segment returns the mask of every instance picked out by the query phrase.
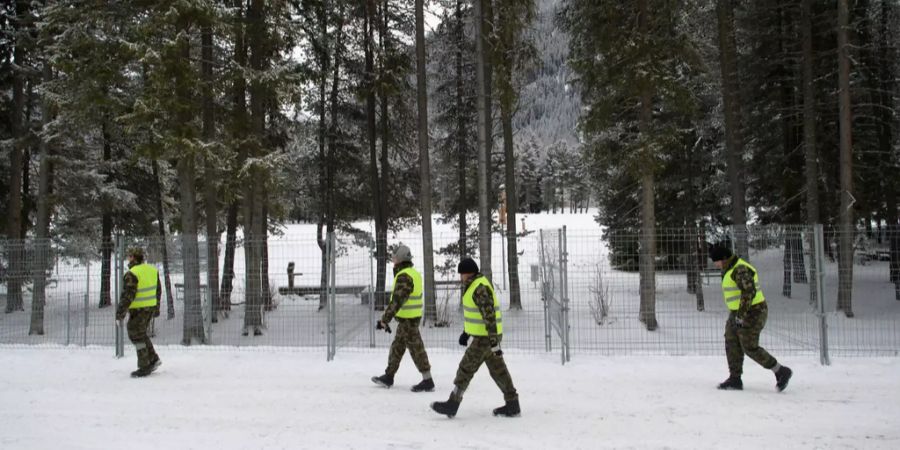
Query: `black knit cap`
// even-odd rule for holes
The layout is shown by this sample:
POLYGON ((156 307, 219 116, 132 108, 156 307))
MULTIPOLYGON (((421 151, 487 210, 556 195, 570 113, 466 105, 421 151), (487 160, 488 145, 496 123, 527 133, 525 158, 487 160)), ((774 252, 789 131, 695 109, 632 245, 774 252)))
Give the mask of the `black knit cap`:
POLYGON ((729 259, 733 254, 730 248, 726 244, 722 243, 718 243, 709 246, 709 256, 712 261, 720 261, 729 259))
POLYGON ((478 273, 479 269, 477 263, 471 258, 463 258, 458 265, 458 274, 473 274, 478 273))

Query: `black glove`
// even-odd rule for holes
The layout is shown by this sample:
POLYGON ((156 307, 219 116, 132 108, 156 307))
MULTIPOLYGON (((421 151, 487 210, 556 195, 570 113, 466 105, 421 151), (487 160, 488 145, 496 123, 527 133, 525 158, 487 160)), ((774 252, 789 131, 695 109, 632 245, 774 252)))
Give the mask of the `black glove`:
POLYGON ((468 345, 468 341, 470 336, 467 333, 463 332, 459 337, 458 343, 462 346, 466 346, 468 345))
POLYGON ((159 317, 160 315, 160 307, 159 309, 158 307, 154 309, 153 317, 159 317))
POLYGON ((383 322, 383 321, 380 320, 376 322, 376 329, 380 330, 383 329, 388 333, 390 334, 392 331, 389 325, 389 324, 383 322))

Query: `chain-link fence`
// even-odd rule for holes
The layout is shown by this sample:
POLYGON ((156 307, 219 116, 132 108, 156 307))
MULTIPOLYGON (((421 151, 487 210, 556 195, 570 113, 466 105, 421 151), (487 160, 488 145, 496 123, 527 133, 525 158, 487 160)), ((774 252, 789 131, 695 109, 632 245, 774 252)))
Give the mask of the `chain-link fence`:
MULTIPOLYGON (((0 316, 0 345, 114 345, 128 340, 115 324, 114 312, 125 266, 125 249, 137 246, 144 248, 147 261, 160 269, 162 296, 161 313, 151 327, 155 344, 204 344, 223 347, 283 347, 325 349, 329 358, 342 351, 386 351, 393 336, 373 329, 389 297, 393 277, 389 254, 401 242, 412 248, 415 266, 422 268, 422 238, 417 230, 393 234, 378 240, 359 230, 317 235, 315 225, 291 225, 259 242, 223 237, 211 248, 206 239, 195 240, 121 237, 108 244, 46 241, 0 241, 0 303, 8 312, 0 316)), ((655 230, 653 262, 641 261, 643 237, 638 230, 558 229, 524 232, 517 236, 519 294, 514 296, 505 268, 507 260, 505 236, 494 234, 491 278, 500 297, 504 316, 504 347, 507 351, 529 353, 559 352, 564 362, 577 353, 697 355, 721 355, 726 309, 722 300, 721 274, 707 258, 707 243, 723 241, 737 249, 732 229, 694 228, 655 230)), ((837 256, 840 234, 808 226, 754 226, 746 231, 748 252, 744 257, 757 269, 770 311, 761 344, 777 356, 810 356, 827 361, 828 356, 897 355, 900 350, 900 236, 894 227, 854 233, 854 255, 852 267, 842 267, 837 256), (838 308, 838 296, 843 291, 853 306, 838 308)), ((435 234, 435 292, 421 329, 429 351, 456 350, 461 324, 459 279, 455 269, 461 253, 477 253, 477 247, 455 233, 435 234)))

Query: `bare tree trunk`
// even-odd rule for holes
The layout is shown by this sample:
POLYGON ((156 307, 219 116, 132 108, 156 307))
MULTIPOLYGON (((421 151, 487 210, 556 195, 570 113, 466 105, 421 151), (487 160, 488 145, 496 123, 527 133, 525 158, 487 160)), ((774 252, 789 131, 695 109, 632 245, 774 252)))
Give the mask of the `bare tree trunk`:
POLYGON ((784 238, 783 263, 783 278, 782 295, 787 298, 791 298, 792 288, 791 278, 792 270, 792 263, 791 265, 793 248, 790 236, 787 232, 784 238))
POLYGON ((153 175, 156 185, 156 212, 158 227, 158 232, 162 254, 163 276, 166 294, 167 310, 167 320, 172 320, 175 316, 174 301, 172 293, 172 289, 169 264, 168 247, 168 242, 165 223, 165 218, 163 204, 163 192, 161 178, 160 178, 158 161, 154 159, 152 162, 152 169, 153 175))
MULTIPOLYGON (((258 185, 251 182, 251 186, 245 194, 243 209, 244 250, 245 256, 245 308, 243 328, 243 335, 248 335, 251 329, 255 329, 261 325, 259 259, 257 252, 258 246, 257 241, 260 237, 256 234, 255 217, 256 208, 255 204, 258 200, 258 185)), ((255 174, 257 169, 251 169, 251 174, 255 174)))
MULTIPOLYGON (((385 215, 385 197, 388 193, 382 189, 384 182, 384 175, 379 173, 378 160, 376 109, 376 79, 374 61, 374 31, 376 19, 376 9, 375 0, 366 0, 366 20, 365 60, 367 80, 367 94, 366 99, 367 129, 370 163, 370 175, 372 186, 372 206, 374 214, 376 258, 378 275, 376 281, 375 308, 383 308, 386 302, 385 297, 385 263, 386 243, 383 237, 387 235, 383 228, 386 224, 385 215)), ((379 25, 379 36, 383 52, 383 30, 379 25)), ((387 124, 387 117, 383 110, 381 119, 383 124, 387 124)), ((382 144, 386 146, 387 134, 382 135, 382 144)), ((387 100, 383 99, 383 108, 387 109, 387 100)), ((387 126, 382 127, 386 132, 387 126)))
MULTIPOLYGON (((224 311, 230 311, 234 279, 236 275, 234 269, 235 255, 237 244, 236 234, 238 225, 238 214, 248 200, 250 193, 244 192, 243 197, 233 199, 229 208, 227 220, 227 226, 226 248, 222 282, 221 307, 224 311)), ((236 143, 246 139, 247 120, 246 107, 246 79, 241 71, 236 71, 232 81, 232 113, 231 118, 232 137, 236 143)), ((234 38, 234 61, 238 67, 245 67, 247 58, 247 49, 244 28, 244 10, 242 1, 235 1, 232 6, 234 7, 234 19, 232 23, 234 38)), ((245 263, 248 262, 250 235, 249 219, 243 218, 242 228, 244 231, 243 240, 245 263)), ((238 153, 241 164, 246 158, 246 150, 239 146, 238 153)), ((245 264, 245 282, 248 278, 246 274, 250 267, 245 264)), ((249 290, 245 283, 245 293, 249 290)))
MULTIPOLYGON (((457 175, 459 187, 458 213, 459 237, 459 255, 460 260, 468 255, 467 240, 467 214, 469 207, 467 200, 468 194, 467 190, 468 182, 467 171, 466 132, 465 120, 462 114, 457 114, 456 132, 457 148, 457 175)), ((462 49, 464 37, 464 24, 462 16, 462 0, 457 0, 455 11, 456 30, 455 34, 456 48, 455 55, 456 99, 457 111, 461 111, 464 102, 463 93, 463 66, 462 49)))
POLYGON ((491 269, 491 210, 489 202, 489 176, 490 154, 489 142, 491 131, 488 127, 489 116, 491 111, 486 83, 487 59, 487 38, 484 27, 486 21, 484 7, 485 0, 474 0, 475 5, 476 47, 477 110, 478 122, 478 167, 477 180, 479 203, 479 256, 482 273, 490 277, 491 269))
POLYGON ((205 343, 202 315, 202 307, 200 291, 199 251, 197 239, 197 227, 194 177, 195 173, 193 157, 184 155, 179 161, 178 166, 179 181, 181 193, 181 214, 183 231, 182 238, 182 249, 184 272, 184 321, 182 345, 192 345, 193 338, 197 338, 201 343, 205 343))
POLYGON ((706 267, 706 256, 704 250, 706 244, 705 225, 702 221, 700 227, 697 229, 698 233, 696 234, 697 238, 695 241, 696 255, 695 261, 698 274, 698 288, 696 292, 697 306, 698 311, 705 311, 705 302, 703 290, 703 282, 701 278, 703 268, 706 267))
POLYGON ((425 313, 427 320, 437 321, 437 313, 435 297, 432 222, 432 187, 429 152, 426 71, 426 55, 424 25, 423 0, 415 0, 416 33, 417 89, 418 123, 418 140, 421 186, 420 192, 422 221, 425 300, 425 313))
MULTIPOLYGON (((46 299, 47 270, 49 266, 49 257, 50 243, 49 238, 50 208, 50 188, 49 179, 50 175, 49 144, 46 137, 41 137, 39 145, 39 163, 37 209, 37 215, 35 227, 34 264, 32 268, 34 290, 32 301, 32 311, 29 331, 29 335, 44 335, 44 310, 46 299)), ((45 130, 50 121, 50 106, 48 98, 43 98, 42 103, 42 126, 45 130)), ((43 70, 43 79, 47 82, 51 81, 52 75, 49 63, 44 63, 43 70)))
MULTIPOLYGON (((380 186, 381 195, 379 199, 382 214, 376 222, 376 298, 375 307, 380 310, 385 308, 389 300, 389 296, 386 289, 387 265, 390 258, 388 254, 387 243, 388 221, 388 201, 391 197, 391 190, 388 182, 390 175, 389 142, 391 141, 389 101, 387 93, 382 90, 380 107, 381 115, 381 129, 382 139, 381 143, 380 164, 381 169, 380 186)), ((380 28, 379 37, 379 43, 382 55, 387 55, 388 16, 387 12, 388 4, 386 0, 382 2, 379 23, 380 28)), ((384 71, 384 64, 379 68, 384 71)))
MULTIPOLYGON (((24 236, 21 232, 23 222, 22 213, 22 200, 23 148, 28 126, 26 113, 25 76, 22 69, 26 65, 24 44, 16 40, 13 52, 13 59, 17 69, 13 75, 12 112, 11 127, 14 141, 10 149, 10 162, 9 199, 7 205, 7 255, 8 261, 6 314, 25 308, 22 296, 22 284, 24 272, 24 257, 22 244, 24 236)), ((28 13, 29 2, 18 1, 15 7, 18 20, 13 23, 17 38, 24 33, 21 25, 28 13)))
POLYGON ((230 311, 231 301, 231 296, 233 289, 233 282, 235 275, 234 268, 236 245, 236 238, 238 211, 239 206, 237 201, 233 201, 228 209, 226 221, 226 239, 225 250, 222 273, 222 285, 220 299, 220 303, 216 305, 217 311, 230 311))
MULTIPOLYGON (((807 232, 808 240, 807 245, 809 249, 815 248, 813 228, 820 222, 818 180, 818 156, 816 140, 816 103, 813 68, 815 61, 812 33, 812 0, 802 0, 801 13, 801 27, 803 55, 802 60, 803 122, 806 186, 807 232)), ((809 305, 816 305, 818 296, 817 289, 817 282, 809 282, 809 305)), ((816 257, 812 257, 809 262, 811 275, 815 277, 818 272, 816 257)))
POLYGON ((327 247, 323 234, 323 230, 327 217, 328 206, 327 197, 327 183, 328 169, 326 143, 326 133, 327 125, 326 121, 327 87, 330 61, 330 57, 327 50, 328 46, 327 14, 324 2, 318 6, 318 12, 320 23, 320 38, 321 46, 320 63, 321 77, 319 81, 319 122, 318 126, 319 174, 319 193, 318 197, 319 203, 319 216, 317 226, 317 243, 319 247, 321 261, 319 303, 318 310, 325 308, 327 300, 326 290, 328 277, 327 247))
MULTIPOLYGON (((336 24, 335 51, 333 61, 330 97, 329 101, 331 106, 330 115, 330 121, 327 136, 327 154, 325 158, 326 171, 325 184, 326 209, 325 218, 325 230, 328 234, 335 233, 336 215, 334 195, 335 171, 335 156, 337 149, 338 109, 340 77, 340 70, 342 62, 341 49, 343 45, 344 25, 343 15, 344 11, 344 3, 339 3, 338 19, 336 24)), ((326 247, 323 242, 320 246, 323 250, 322 261, 322 277, 321 281, 322 295, 320 299, 320 309, 324 307, 326 299, 325 292, 329 273, 327 267, 327 258, 324 252, 326 247)))
MULTIPOLYGON (((505 163, 505 187, 507 207, 506 212, 507 233, 506 231, 508 269, 510 285, 509 296, 511 309, 522 310, 520 291, 520 286, 518 270, 518 258, 516 224, 516 213, 518 206, 515 173, 515 160, 512 123, 513 107, 510 96, 505 98, 501 102, 501 119, 503 131, 505 163)), ((511 83, 512 73, 506 73, 502 75, 511 83)))
MULTIPOLYGON (((114 247, 112 235, 113 231, 113 219, 111 209, 108 200, 103 200, 101 227, 101 277, 100 298, 99 307, 103 308, 111 306, 111 278, 112 274, 111 263, 112 254, 114 247)), ((101 134, 103 141, 103 157, 105 176, 104 182, 108 183, 111 182, 111 163, 112 157, 111 152, 110 137, 107 128, 106 118, 103 119, 101 134)))
MULTIPOLYGON (((255 183, 250 193, 251 198, 247 205, 246 223, 251 232, 251 239, 244 245, 249 254, 248 277, 248 297, 245 311, 244 332, 248 333, 251 327, 255 335, 262 334, 263 309, 265 301, 263 263, 262 261, 267 231, 265 222, 264 211, 267 175, 264 168, 253 164, 249 172, 253 180, 261 180, 255 183)), ((264 0, 251 0, 247 9, 246 34, 246 45, 249 52, 249 65, 252 71, 262 72, 265 68, 265 60, 268 56, 264 0)), ((266 102, 269 94, 259 78, 252 78, 249 85, 250 101, 250 133, 260 142, 264 142, 266 121, 266 102)))
MULTIPOLYGON (((182 345, 191 345, 196 337, 201 344, 206 342, 203 324, 200 288, 199 249, 197 238, 198 232, 195 177, 196 177, 195 156, 188 150, 180 155, 177 167, 180 191, 180 197, 182 229, 182 250, 184 273, 184 312, 182 345)), ((187 36, 190 29, 190 20, 183 16, 179 20, 179 36, 177 45, 181 56, 185 61, 190 59, 190 42, 187 36)), ((182 72, 176 81, 175 94, 185 105, 190 103, 191 93, 183 77, 188 75, 182 72)), ((177 118, 179 123, 188 123, 191 118, 191 110, 181 109, 177 118)))
MULTIPOLYGON (((218 311, 220 302, 219 297, 218 261, 219 243, 218 218, 218 205, 216 184, 218 179, 215 165, 212 155, 205 155, 204 192, 207 242, 207 287, 213 307, 218 311)), ((201 68, 204 82, 203 89, 202 121, 203 125, 203 139, 208 143, 213 141, 215 132, 214 101, 212 88, 213 80, 213 42, 211 25, 206 23, 201 26, 202 56, 201 68)), ((211 318, 213 322, 217 322, 217 315, 213 314, 211 318)))
MULTIPOLYGON (((896 90, 897 78, 891 69, 896 67, 897 49, 891 46, 897 32, 895 15, 894 26, 890 26, 889 16, 891 13, 890 0, 881 0, 879 60, 881 64, 880 77, 881 81, 880 98, 881 107, 880 112, 879 148, 885 159, 884 167, 897 167, 891 163, 892 147, 894 143, 894 127, 897 121, 892 119, 892 111, 896 111, 894 96, 896 90)), ((885 213, 889 250, 889 278, 896 286, 896 300, 900 300, 900 221, 898 221, 898 205, 897 192, 900 185, 894 176, 891 181, 887 181, 885 188, 886 209, 885 213)))
POLYGON ((269 275, 268 228, 268 191, 264 187, 262 196, 261 231, 261 236, 260 247, 261 245, 260 259, 261 275, 262 279, 261 288, 264 307, 265 311, 272 311, 274 308, 273 298, 271 290, 269 275))
MULTIPOLYGON (((651 168, 645 168, 641 177, 641 233, 639 257, 640 287, 640 319, 645 325, 648 331, 653 331, 657 329, 658 325, 655 313, 656 292, 655 277, 656 238, 655 219, 655 186, 654 175, 651 168)), ((645 87, 641 95, 640 124, 640 130, 642 134, 648 133, 651 127, 652 115, 652 94, 649 87, 645 87)), ((638 0, 638 8, 639 12, 638 25, 640 34, 648 34, 647 13, 647 0, 638 0)), ((645 153, 650 149, 644 149, 645 153)))
MULTIPOLYGON (((264 260, 266 249, 267 230, 266 229, 264 209, 266 200, 265 195, 266 190, 264 182, 254 190, 254 196, 252 222, 254 240, 252 244, 254 248, 252 255, 254 259, 252 266, 256 280, 255 285, 254 303, 253 313, 250 317, 250 323, 254 328, 254 335, 262 335, 263 315, 267 300, 266 288, 267 284, 264 260)), ((260 179, 264 179, 263 170, 257 169, 260 179)), ((253 101, 251 96, 251 106, 253 101)))
POLYGON ((741 134, 741 115, 739 107, 739 97, 736 46, 732 0, 717 0, 716 5, 719 35, 719 48, 725 128, 727 175, 731 185, 732 221, 734 226, 735 242, 737 253, 744 259, 749 259, 746 222, 746 208, 743 161, 743 142, 741 134))
POLYGON ((853 317, 852 304, 853 253, 854 231, 852 185, 852 172, 853 164, 851 104, 850 89, 850 63, 848 33, 849 23, 848 0, 838 0, 838 33, 839 95, 840 163, 840 183, 841 187, 840 204, 839 272, 838 309, 843 311, 847 317, 853 317))
POLYGON ((792 230, 788 235, 791 246, 791 262, 793 278, 793 283, 808 284, 808 280, 806 272, 804 256, 803 241, 800 232, 792 230))

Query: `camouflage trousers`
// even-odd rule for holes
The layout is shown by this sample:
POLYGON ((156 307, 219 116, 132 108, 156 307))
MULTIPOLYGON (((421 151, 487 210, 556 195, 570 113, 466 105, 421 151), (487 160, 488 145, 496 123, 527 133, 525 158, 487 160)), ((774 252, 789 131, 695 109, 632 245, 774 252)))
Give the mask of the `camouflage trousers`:
POLYGON ((461 401, 462 395, 467 388, 471 380, 482 364, 486 364, 490 375, 504 395, 506 401, 518 400, 518 396, 503 357, 496 355, 492 352, 489 337, 472 336, 472 343, 468 347, 460 363, 454 382, 456 388, 451 395, 457 401, 461 401))
POLYGON ((408 349, 418 371, 421 373, 429 372, 431 368, 426 350, 419 329, 420 319, 403 319, 397 318, 398 324, 395 337, 391 345, 387 367, 385 373, 393 376, 399 368, 400 363, 407 349, 408 349))
POLYGON ((151 341, 148 335, 148 330, 151 322, 154 316, 153 308, 140 308, 129 310, 129 318, 127 324, 127 329, 129 338, 136 348, 138 361, 138 368, 148 367, 154 362, 159 359, 154 349, 151 341))
POLYGON ((744 358, 745 354, 766 369, 771 369, 778 361, 763 348, 758 345, 761 332, 765 326, 767 320, 768 310, 765 303, 761 303, 750 308, 740 326, 735 321, 736 311, 732 311, 726 323, 725 334, 726 355, 731 376, 741 377, 744 358))

